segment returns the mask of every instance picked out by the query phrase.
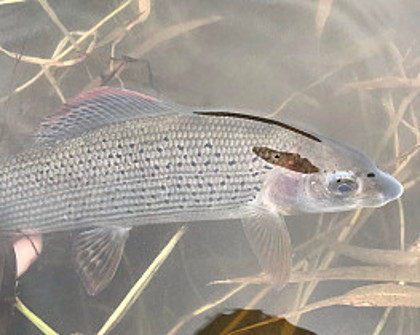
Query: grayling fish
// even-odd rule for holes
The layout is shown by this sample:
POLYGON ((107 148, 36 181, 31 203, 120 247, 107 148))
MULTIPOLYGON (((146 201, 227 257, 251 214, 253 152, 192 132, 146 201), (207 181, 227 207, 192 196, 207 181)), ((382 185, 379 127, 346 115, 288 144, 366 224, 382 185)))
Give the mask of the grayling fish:
POLYGON ((41 128, 37 144, 33 149, 6 160, 0 166, 0 228, 2 232, 48 232, 87 228, 75 238, 73 249, 77 270, 88 293, 95 294, 101 291, 111 280, 118 266, 130 228, 136 225, 161 223, 237 219, 242 220, 245 233, 260 264, 274 284, 282 286, 288 281, 291 265, 290 238, 282 216, 303 212, 315 213, 344 211, 362 207, 379 207, 400 196, 404 188, 393 177, 381 171, 366 156, 347 146, 278 121, 250 115, 223 111, 200 111, 164 102, 136 92, 107 87, 103 87, 84 94, 63 105, 41 128))

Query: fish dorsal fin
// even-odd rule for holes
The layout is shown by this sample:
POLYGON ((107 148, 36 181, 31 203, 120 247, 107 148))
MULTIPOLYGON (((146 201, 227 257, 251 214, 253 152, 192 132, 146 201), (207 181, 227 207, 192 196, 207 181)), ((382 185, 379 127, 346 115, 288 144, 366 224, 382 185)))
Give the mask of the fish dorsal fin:
POLYGON ((57 144, 66 140, 77 137, 90 130, 102 128, 111 124, 139 118, 160 115, 164 115, 175 113, 177 109, 176 105, 162 101, 147 95, 133 91, 111 87, 100 87, 81 94, 72 99, 60 106, 56 112, 42 123, 37 135, 38 141, 44 144, 51 145, 57 144))

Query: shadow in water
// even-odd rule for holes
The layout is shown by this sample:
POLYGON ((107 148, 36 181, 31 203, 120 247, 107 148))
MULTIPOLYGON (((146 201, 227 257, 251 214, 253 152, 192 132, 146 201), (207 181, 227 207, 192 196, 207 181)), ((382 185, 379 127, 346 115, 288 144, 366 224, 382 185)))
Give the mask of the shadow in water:
POLYGON ((213 335, 217 334, 230 335, 236 334, 259 335, 316 335, 315 333, 293 325, 283 318, 276 317, 265 314, 260 310, 250 310, 236 309, 230 314, 217 314, 212 321, 203 328, 195 333, 195 335, 213 335))
POLYGON ((0 242, 0 335, 8 334, 9 331, 14 310, 14 305, 16 294, 16 259, 12 242, 10 239, 2 240, 0 242))

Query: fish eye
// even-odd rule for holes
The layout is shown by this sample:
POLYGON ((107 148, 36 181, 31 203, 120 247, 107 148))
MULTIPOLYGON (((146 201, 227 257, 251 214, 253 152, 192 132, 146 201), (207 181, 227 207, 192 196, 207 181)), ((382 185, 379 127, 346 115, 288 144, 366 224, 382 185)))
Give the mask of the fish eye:
POLYGON ((349 196, 353 194, 358 188, 358 184, 354 175, 350 173, 344 172, 338 172, 329 177, 328 184, 328 189, 333 193, 340 196, 349 196))

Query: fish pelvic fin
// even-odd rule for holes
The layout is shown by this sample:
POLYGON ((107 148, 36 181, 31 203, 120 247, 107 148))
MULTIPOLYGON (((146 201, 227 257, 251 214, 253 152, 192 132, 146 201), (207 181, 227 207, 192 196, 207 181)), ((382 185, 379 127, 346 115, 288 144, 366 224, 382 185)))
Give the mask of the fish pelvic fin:
POLYGON ((110 283, 116 272, 123 254, 126 241, 129 235, 130 228, 122 227, 109 227, 105 228, 96 228, 82 232, 76 235, 73 241, 72 248, 73 259, 75 263, 76 269, 83 285, 89 295, 95 295, 101 292, 110 283))
POLYGON ((244 231, 247 238, 254 253, 258 260, 260 265, 271 281, 276 288, 281 289, 288 283, 291 271, 291 240, 283 217, 261 205, 251 204, 242 208, 241 215, 241 219, 244 231))
POLYGON ((173 103, 166 102, 144 94, 133 91, 117 88, 104 86, 99 88, 94 89, 79 95, 60 106, 56 112, 42 123, 37 134, 37 142, 46 145, 54 145, 79 136, 88 131, 108 126, 120 122, 151 116, 172 114, 181 108, 173 103))

